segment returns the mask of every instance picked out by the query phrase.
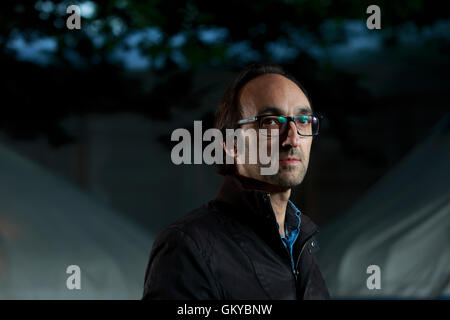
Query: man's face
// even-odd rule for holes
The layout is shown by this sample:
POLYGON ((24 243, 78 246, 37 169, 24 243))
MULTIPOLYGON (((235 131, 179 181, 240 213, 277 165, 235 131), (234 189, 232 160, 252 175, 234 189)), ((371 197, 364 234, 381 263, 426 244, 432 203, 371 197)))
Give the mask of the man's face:
MULTIPOLYGON (((250 81, 241 89, 239 97, 242 108, 242 119, 249 118, 259 115, 276 115, 293 116, 313 113, 307 98, 300 88, 293 82, 282 75, 274 74, 267 74, 258 77, 250 81)), ((301 183, 306 173, 309 161, 310 150, 312 141, 312 137, 302 136, 298 134, 294 123, 290 120, 287 132, 276 139, 279 139, 279 169, 277 173, 273 175, 261 175, 260 164, 236 164, 237 172, 241 175, 268 183, 273 186, 283 189, 291 188, 301 183)), ((257 122, 254 122, 242 125, 242 130, 252 129, 257 130, 258 126, 257 122)), ((268 137, 267 142, 267 150, 270 150, 270 140, 275 138, 268 137)))

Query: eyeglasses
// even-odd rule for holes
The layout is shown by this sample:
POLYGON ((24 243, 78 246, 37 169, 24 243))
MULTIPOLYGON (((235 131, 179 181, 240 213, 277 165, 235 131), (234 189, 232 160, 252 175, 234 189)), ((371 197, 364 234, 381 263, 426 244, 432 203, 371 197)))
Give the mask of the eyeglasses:
POLYGON ((264 115, 256 116, 252 118, 243 119, 238 121, 239 126, 240 125, 257 121, 259 129, 266 129, 267 134, 260 133, 266 136, 280 136, 286 133, 289 127, 289 122, 293 121, 297 129, 297 133, 302 136, 314 136, 318 135, 319 131, 319 120, 323 117, 318 115, 308 114, 310 115, 288 116, 264 115), (271 134, 271 129, 278 129, 279 135, 271 134))

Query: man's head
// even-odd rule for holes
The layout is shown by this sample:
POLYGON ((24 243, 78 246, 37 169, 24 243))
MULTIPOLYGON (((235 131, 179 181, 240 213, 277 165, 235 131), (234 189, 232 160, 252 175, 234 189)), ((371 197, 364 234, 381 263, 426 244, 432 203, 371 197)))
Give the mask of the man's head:
MULTIPOLYGON (((219 107, 216 119, 216 127, 223 131, 227 128, 234 128, 241 127, 243 131, 251 129, 259 131, 261 121, 253 121, 238 126, 238 120, 268 115, 281 116, 293 116, 308 115, 312 113, 310 102, 303 87, 291 76, 286 73, 281 67, 271 64, 256 64, 248 67, 239 75, 227 91, 219 107)), ((219 167, 219 174, 235 173, 267 183, 276 188, 287 189, 301 183, 306 173, 309 161, 309 157, 312 140, 312 136, 303 136, 299 134, 294 121, 287 121, 286 130, 279 137, 279 171, 273 175, 260 175, 261 164, 237 163, 230 165, 223 165, 219 167)), ((272 137, 267 137, 269 146, 272 137)))

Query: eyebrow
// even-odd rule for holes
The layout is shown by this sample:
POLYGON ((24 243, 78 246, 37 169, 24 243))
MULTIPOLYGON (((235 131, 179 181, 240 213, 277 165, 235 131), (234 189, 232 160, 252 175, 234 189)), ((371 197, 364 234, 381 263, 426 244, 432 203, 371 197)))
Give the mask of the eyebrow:
POLYGON ((283 112, 282 111, 280 108, 273 106, 268 106, 259 111, 258 115, 274 114, 275 115, 282 115, 283 112))
POLYGON ((313 112, 311 108, 306 106, 300 106, 302 107, 298 107, 297 112, 299 114, 312 114, 313 112))
MULTIPOLYGON (((258 115, 283 115, 283 112, 281 108, 274 106, 267 106, 265 107, 259 111, 258 115)), ((312 109, 306 106, 301 106, 297 108, 297 114, 310 114, 312 113, 312 109)))

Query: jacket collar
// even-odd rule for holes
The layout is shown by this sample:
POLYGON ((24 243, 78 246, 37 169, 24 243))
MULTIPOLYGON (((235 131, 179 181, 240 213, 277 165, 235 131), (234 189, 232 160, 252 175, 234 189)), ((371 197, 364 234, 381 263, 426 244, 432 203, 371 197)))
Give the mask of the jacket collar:
MULTIPOLYGON (((232 215, 241 220, 243 219, 251 223, 255 221, 270 220, 274 218, 274 214, 270 202, 269 193, 263 190, 264 183, 254 179, 252 179, 237 175, 226 175, 215 201, 229 208, 232 215)), ((306 236, 306 237, 316 232, 318 228, 307 215, 302 214, 301 232, 302 238, 306 236)))
POLYGON ((256 180, 237 175, 226 175, 215 201, 220 202, 240 212, 244 212, 249 215, 249 218, 254 218, 263 216, 267 216, 269 212, 267 202, 269 198, 268 192, 262 190, 262 183, 256 180))

